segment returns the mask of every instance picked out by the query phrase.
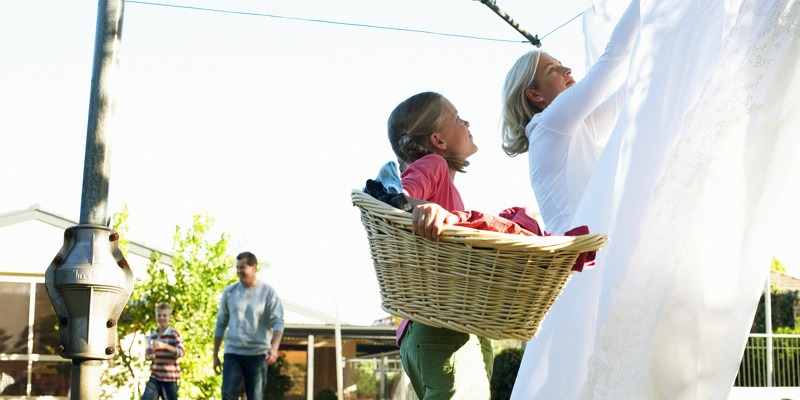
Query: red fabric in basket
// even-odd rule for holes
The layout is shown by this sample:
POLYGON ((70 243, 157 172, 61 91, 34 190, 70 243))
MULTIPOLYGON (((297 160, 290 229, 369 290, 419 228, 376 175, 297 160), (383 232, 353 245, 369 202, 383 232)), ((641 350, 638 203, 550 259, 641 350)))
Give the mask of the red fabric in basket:
MULTIPOLYGON (((450 212, 459 217, 459 221, 453 225, 476 229, 511 234, 517 234, 529 236, 552 236, 552 234, 542 231, 537 221, 522 207, 512 207, 501 212, 498 216, 490 215, 477 211, 452 211, 450 212)), ((573 271, 580 272, 585 268, 590 268, 595 266, 596 251, 580 253, 572 269, 573 271)), ((584 225, 572 229, 566 232, 563 236, 578 236, 590 233, 588 227, 584 225)))

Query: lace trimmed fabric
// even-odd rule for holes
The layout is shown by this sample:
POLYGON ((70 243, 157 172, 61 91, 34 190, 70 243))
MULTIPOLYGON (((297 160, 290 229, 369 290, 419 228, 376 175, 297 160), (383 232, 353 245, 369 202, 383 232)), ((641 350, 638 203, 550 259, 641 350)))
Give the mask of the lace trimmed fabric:
POLYGON ((795 1, 762 2, 749 0, 742 3, 737 20, 726 40, 695 107, 688 113, 660 184, 656 187, 652 205, 642 222, 639 245, 634 250, 628 273, 616 293, 588 368, 589 374, 579 399, 725 399, 735 378, 772 254, 771 244, 785 215, 779 211, 789 188, 793 154, 798 148, 798 118, 795 98, 800 82, 796 72, 800 62, 800 5, 795 1))
POLYGON ((755 310, 774 251, 774 239, 800 223, 796 212, 787 212, 800 172, 794 156, 800 149, 800 115, 795 97, 800 88, 800 6, 796 0, 736 1, 663 0, 642 2, 642 30, 628 81, 628 102, 572 222, 606 232, 613 242, 598 255, 598 268, 573 279, 553 307, 536 338, 527 346, 512 399, 725 399, 733 384, 755 310))

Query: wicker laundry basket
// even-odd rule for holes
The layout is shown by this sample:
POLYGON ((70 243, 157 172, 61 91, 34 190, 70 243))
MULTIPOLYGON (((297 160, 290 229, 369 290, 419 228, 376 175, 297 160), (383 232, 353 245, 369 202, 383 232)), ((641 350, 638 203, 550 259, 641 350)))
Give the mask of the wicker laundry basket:
POLYGON ((521 236, 454 226, 447 227, 437 241, 411 233, 411 215, 382 202, 358 190, 352 190, 352 203, 360 209, 362 222, 366 230, 384 310, 391 314, 430 325, 497 339, 511 339, 528 340, 534 337, 540 323, 572 275, 571 269, 580 253, 598 250, 609 242, 603 234, 591 234, 579 236, 521 236))

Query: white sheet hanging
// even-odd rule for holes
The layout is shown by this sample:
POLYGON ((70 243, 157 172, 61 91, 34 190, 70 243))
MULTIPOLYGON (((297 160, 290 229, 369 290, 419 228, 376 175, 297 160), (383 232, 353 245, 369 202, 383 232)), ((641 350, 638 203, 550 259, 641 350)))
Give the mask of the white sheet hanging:
POLYGON ((536 338, 527 347, 512 399, 725 399, 735 377, 752 317, 768 268, 774 235, 780 233, 781 219, 798 220, 782 207, 800 174, 792 158, 797 153, 800 124, 796 94, 800 88, 800 6, 794 1, 646 0, 642 2, 642 32, 629 75, 629 101, 585 193, 572 225, 588 224, 593 232, 607 232, 613 242, 599 254, 598 268, 575 276, 553 307, 536 338))

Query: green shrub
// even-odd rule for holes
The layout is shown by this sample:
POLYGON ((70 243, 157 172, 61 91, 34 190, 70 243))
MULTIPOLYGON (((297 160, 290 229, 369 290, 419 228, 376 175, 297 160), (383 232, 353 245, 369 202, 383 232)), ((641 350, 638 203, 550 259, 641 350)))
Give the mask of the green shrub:
POLYGON ((360 398, 374 398, 380 394, 380 384, 379 380, 375 375, 375 370, 374 365, 370 362, 363 362, 357 364, 353 379, 353 380, 356 385, 356 396, 360 398))
POLYGON ((290 390, 293 384, 291 377, 285 374, 283 370, 288 364, 283 357, 279 357, 274 364, 268 366, 268 373, 265 397, 268 400, 283 400, 286 392, 290 390))
POLYGON ((515 380, 522 360, 523 352, 522 348, 506 348, 496 355, 494 360, 492 377, 490 382, 491 400, 506 400, 510 399, 515 380))
MULTIPOLYGON (((797 329, 796 322, 797 318, 800 313, 800 294, 796 291, 779 291, 772 288, 771 295, 772 302, 771 307, 773 332, 775 332, 780 328, 788 328, 790 333, 794 333, 797 329)), ((762 293, 753 322, 751 333, 766 333, 765 315, 765 297, 762 293)))
POLYGON ((337 396, 334 390, 333 390, 329 388, 324 388, 319 390, 314 394, 313 399, 314 400, 337 400, 337 396))

